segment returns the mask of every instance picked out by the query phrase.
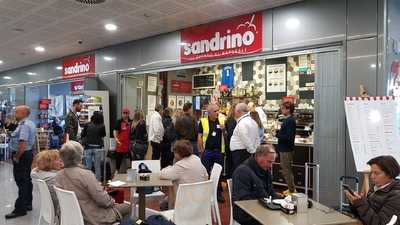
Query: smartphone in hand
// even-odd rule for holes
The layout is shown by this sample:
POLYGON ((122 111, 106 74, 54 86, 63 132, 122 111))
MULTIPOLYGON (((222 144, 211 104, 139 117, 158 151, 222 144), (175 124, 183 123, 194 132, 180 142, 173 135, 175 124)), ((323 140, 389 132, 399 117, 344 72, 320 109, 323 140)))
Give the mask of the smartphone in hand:
POLYGON ((344 184, 344 185, 341 186, 346 190, 350 192, 349 193, 352 195, 355 195, 353 190, 351 189, 349 185, 344 184))

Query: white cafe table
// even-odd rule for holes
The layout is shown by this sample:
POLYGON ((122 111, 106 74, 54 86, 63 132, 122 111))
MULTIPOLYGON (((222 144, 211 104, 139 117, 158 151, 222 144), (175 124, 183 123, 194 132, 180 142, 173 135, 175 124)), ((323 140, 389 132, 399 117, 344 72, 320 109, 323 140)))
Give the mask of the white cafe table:
MULTIPOLYGON (((139 219, 144 220, 145 218, 146 200, 146 196, 144 190, 145 187, 169 187, 173 186, 173 184, 171 180, 160 179, 160 177, 159 173, 151 173, 150 176, 150 180, 146 181, 143 181, 139 180, 139 178, 135 181, 127 181, 127 174, 119 174, 115 175, 113 179, 110 183, 110 187, 119 188, 137 188, 137 191, 139 195, 139 219)), ((136 204, 133 201, 132 204, 136 204)), ((170 190, 173 188, 169 188, 170 190)), ((133 199, 132 197, 131 195, 131 199, 133 199)))
POLYGON ((291 215, 286 214, 279 210, 270 210, 261 205, 258 200, 245 200, 243 201, 235 201, 234 203, 243 210, 262 224, 265 225, 361 225, 361 222, 348 216, 342 214, 334 210, 323 205, 313 201, 313 207, 309 209, 307 213, 298 213, 291 215))

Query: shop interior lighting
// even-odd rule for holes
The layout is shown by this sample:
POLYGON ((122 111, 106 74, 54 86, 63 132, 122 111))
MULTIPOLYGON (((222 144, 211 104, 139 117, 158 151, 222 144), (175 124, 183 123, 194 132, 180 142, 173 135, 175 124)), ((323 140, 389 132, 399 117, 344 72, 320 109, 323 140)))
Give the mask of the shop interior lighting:
POLYGON ((57 66, 56 69, 58 70, 62 70, 64 68, 61 66, 57 66))
POLYGON ((35 51, 40 52, 44 52, 45 50, 46 49, 42 46, 37 46, 33 49, 35 49, 35 51))
POLYGON ((4 61, 0 60, 0 65, 4 63, 2 62, 4 61))
POLYGON ((102 58, 106 61, 113 61, 114 59, 114 58, 109 56, 105 56, 102 58))
POLYGON ((185 42, 181 42, 180 45, 181 46, 185 46, 189 44, 185 42))
POLYGON ((3 79, 9 80, 13 79, 9 76, 4 76, 3 79))
POLYGON ((106 30, 111 31, 116 31, 118 27, 117 26, 117 25, 110 23, 109 24, 105 24, 105 26, 104 26, 106 30))
POLYGON ((285 24, 286 28, 291 29, 297 29, 299 27, 300 23, 299 19, 295 18, 288 18, 285 24))
POLYGON ((370 64, 371 69, 372 68, 376 68, 376 64, 370 64))
POLYGON ((31 72, 27 72, 26 74, 30 76, 34 76, 38 74, 37 73, 31 72))

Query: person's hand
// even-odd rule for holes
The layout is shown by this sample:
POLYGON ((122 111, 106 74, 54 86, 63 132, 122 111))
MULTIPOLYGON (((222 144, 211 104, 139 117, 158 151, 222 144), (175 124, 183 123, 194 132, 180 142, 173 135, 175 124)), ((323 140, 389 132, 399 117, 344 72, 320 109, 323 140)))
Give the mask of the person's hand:
POLYGON ((115 139, 116 143, 119 145, 121 145, 121 142, 117 139, 115 139))
POLYGON ((277 192, 275 193, 277 198, 284 198, 285 196, 283 193, 277 192))
POLYGON ((225 125, 220 125, 220 129, 223 130, 225 130, 225 125))
POLYGON ((362 195, 361 195, 356 192, 354 192, 354 195, 349 192, 350 191, 345 191, 345 194, 347 198, 351 204, 354 204, 354 202, 362 198, 362 195))
POLYGON ((368 167, 364 170, 361 172, 365 175, 369 175, 371 172, 371 168, 368 164, 368 167))

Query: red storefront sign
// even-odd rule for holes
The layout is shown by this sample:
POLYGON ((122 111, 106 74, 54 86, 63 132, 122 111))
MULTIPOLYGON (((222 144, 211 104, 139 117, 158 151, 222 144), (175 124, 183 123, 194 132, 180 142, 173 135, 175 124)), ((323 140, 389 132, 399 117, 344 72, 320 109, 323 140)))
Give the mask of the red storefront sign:
POLYGON ((254 53, 262 51, 262 12, 258 12, 252 14, 240 16, 216 22, 185 29, 181 31, 181 62, 183 63, 221 58, 230 57, 241 55, 254 53))
POLYGON ((172 80, 171 83, 171 92, 178 93, 192 93, 192 82, 190 81, 186 81, 172 80))
POLYGON ((64 59, 63 64, 63 72, 62 77, 63 79, 67 79, 81 77, 93 76, 95 73, 95 56, 96 55, 92 54, 90 55, 80 56, 72 58, 64 59))
POLYGON ((70 83, 70 88, 71 92, 79 92, 84 91, 85 84, 84 80, 77 80, 79 81, 74 81, 70 83))

